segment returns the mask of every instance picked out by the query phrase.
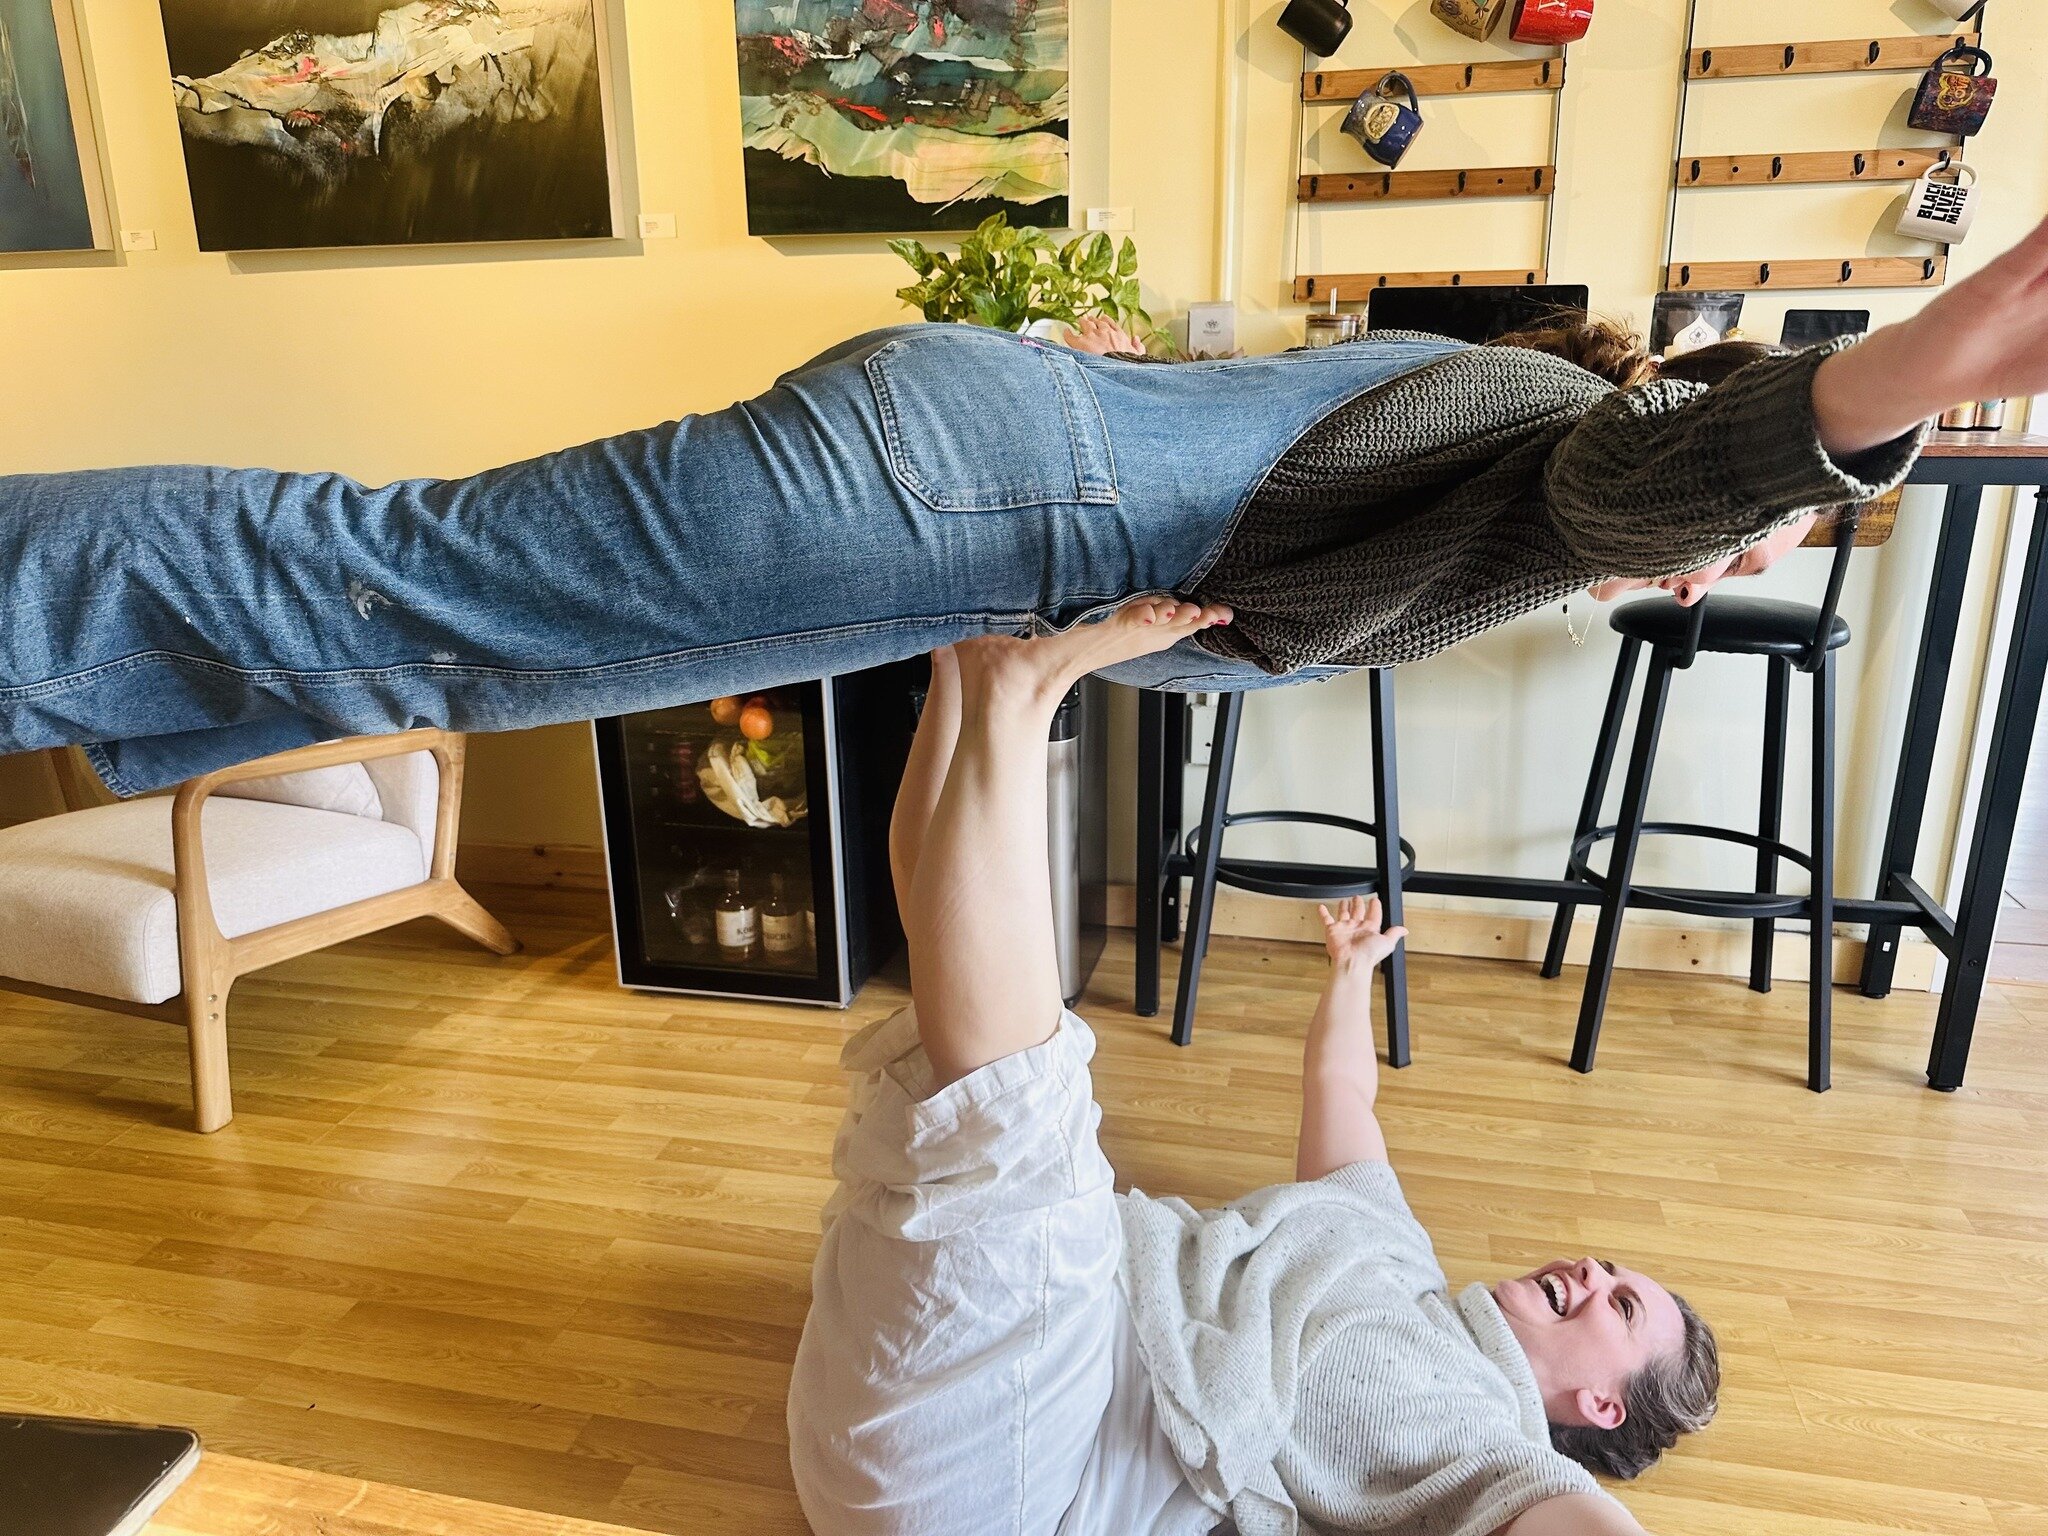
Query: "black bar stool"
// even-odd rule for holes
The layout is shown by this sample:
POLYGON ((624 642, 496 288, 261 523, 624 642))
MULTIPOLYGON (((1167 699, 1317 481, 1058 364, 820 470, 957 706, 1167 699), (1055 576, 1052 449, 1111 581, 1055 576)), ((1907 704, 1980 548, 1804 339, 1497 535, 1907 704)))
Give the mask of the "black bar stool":
MULTIPOLYGON (((1571 1062, 1580 1073, 1592 1071, 1625 913, 1630 906, 1752 921, 1750 988, 1769 992, 1776 920, 1802 916, 1810 922, 1808 1086, 1817 1093, 1830 1087, 1833 896, 1835 655, 1852 637, 1836 611, 1864 508, 1844 512, 1824 536, 1835 552, 1823 605, 1712 594, 1687 610, 1669 596, 1633 602, 1614 610, 1608 622, 1623 640, 1568 863, 1567 878, 1592 884, 1603 896, 1571 1062), (1650 780, 1673 671, 1688 669, 1701 652, 1764 657, 1769 661, 1759 822, 1756 833, 1697 824, 1645 821, 1650 780), (1755 890, 1750 892, 1635 887, 1631 878, 1640 841, 1644 835, 1682 835, 1750 846, 1757 850, 1755 890), (1813 678, 1812 850, 1803 852, 1782 842, 1781 832, 1790 676, 1795 669, 1813 678), (1616 824, 1598 825, 1638 659, 1645 645, 1651 658, 1616 824), (1811 872, 1811 895, 1785 896, 1777 888, 1781 860, 1811 872), (1611 838, 1614 846, 1604 875, 1587 866, 1592 847, 1611 838)), ((1576 902, 1560 902, 1540 974, 1552 979, 1561 972, 1576 902)))
MULTIPOLYGON (((1375 822, 1315 812, 1297 811, 1228 812, 1228 803, 1245 695, 1221 693, 1201 820, 1184 841, 1182 858, 1168 863, 1186 870, 1192 879, 1172 1037, 1177 1046, 1190 1044, 1201 968, 1209 942, 1217 884, 1294 899, 1326 902, 1353 895, 1379 895, 1387 927, 1403 923, 1402 883, 1415 867, 1415 852, 1399 835, 1392 670, 1374 669, 1369 672, 1375 822), (1222 857, 1222 844, 1229 827, 1256 824, 1302 824, 1359 834, 1373 839, 1375 864, 1367 868, 1222 857)), ((1404 1068, 1410 1060, 1404 944, 1383 964, 1388 1065, 1404 1068)))

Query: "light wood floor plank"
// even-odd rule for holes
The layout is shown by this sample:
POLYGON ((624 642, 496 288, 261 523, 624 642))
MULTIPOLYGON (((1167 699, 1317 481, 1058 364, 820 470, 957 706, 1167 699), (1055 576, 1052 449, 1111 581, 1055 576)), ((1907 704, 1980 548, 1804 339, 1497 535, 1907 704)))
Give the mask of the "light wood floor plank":
MULTIPOLYGON (((486 892, 529 947, 501 961, 421 924, 288 963, 238 986, 233 1023, 238 1119, 210 1139, 187 1132, 183 1042, 164 1025, 0 998, 0 1404, 190 1422, 208 1437, 219 1514, 159 1521, 167 1536, 591 1536, 580 1520, 689 1536, 799 1532, 782 1417, 844 1088, 835 1059, 848 1034, 901 1003, 900 986, 878 981, 848 1014, 620 992, 598 905, 581 892, 486 892), (316 1470, 281 1471, 234 1460, 236 1452, 316 1470)), ((1455 1284, 1591 1250, 1663 1273, 1720 1325, 1730 1374, 1721 1420, 1624 1495, 1662 1536, 2048 1536, 2048 987, 1998 986, 1986 997, 1971 1085, 1949 1097, 1922 1086, 1932 999, 1837 992, 1837 1089, 1822 1099, 1803 1091, 1804 990, 1637 972, 1619 976, 1595 1075, 1565 1070, 1582 972, 1546 984, 1524 965, 1419 957, 1412 962, 1416 1065, 1385 1077, 1381 1110, 1397 1166, 1455 1284)), ((1304 947, 1217 941, 1192 1050, 1131 1014, 1128 939, 1112 944, 1083 1012, 1096 1027, 1104 1144, 1125 1183, 1215 1201, 1290 1175, 1302 1033, 1322 962, 1304 947)))

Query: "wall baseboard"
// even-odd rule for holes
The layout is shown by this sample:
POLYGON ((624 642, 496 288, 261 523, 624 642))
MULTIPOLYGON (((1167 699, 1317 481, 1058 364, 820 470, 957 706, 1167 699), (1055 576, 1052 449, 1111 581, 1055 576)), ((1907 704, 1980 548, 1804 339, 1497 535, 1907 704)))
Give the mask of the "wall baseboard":
POLYGON ((486 843, 462 843, 458 851, 457 868, 460 878, 469 883, 602 891, 608 888, 605 853, 599 848, 574 845, 510 845, 486 843))
MULTIPOLYGON (((1641 914, 1625 925, 1617 963, 1621 968, 1741 977, 1748 975, 1750 941, 1747 929, 1659 922, 1659 914, 1641 914)), ((1411 952, 1537 963, 1548 942, 1549 918, 1411 906, 1406 914, 1411 952)), ((600 891, 607 888, 604 850, 572 845, 515 845, 468 843, 461 846, 457 868, 465 882, 600 891)), ((1321 928, 1311 904, 1220 887, 1213 931, 1223 936, 1319 944, 1321 928)), ((1894 985, 1907 990, 1930 990, 1937 956, 1932 945, 1909 938, 1899 954, 1894 985)), ((1807 952, 1803 933, 1783 932, 1774 950, 1773 979, 1803 983, 1807 975, 1807 952)), ((1866 945, 1861 939, 1837 937, 1834 947, 1834 981, 1844 985, 1858 978, 1866 945)), ((1113 927, 1132 928, 1135 921, 1135 887, 1117 884, 1109 892, 1107 919, 1113 927)), ((1583 965, 1590 950, 1597 912, 1582 908, 1567 951, 1568 964, 1583 965)))

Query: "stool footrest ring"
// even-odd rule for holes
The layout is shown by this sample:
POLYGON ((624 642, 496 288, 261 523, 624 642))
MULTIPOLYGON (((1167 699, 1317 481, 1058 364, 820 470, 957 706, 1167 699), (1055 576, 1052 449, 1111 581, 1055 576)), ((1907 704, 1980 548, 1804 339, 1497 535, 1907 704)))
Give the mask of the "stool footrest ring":
MULTIPOLYGON (((1218 857, 1217 882, 1253 892, 1292 899, 1322 901, 1337 900, 1348 896, 1380 894, 1383 879, 1377 867, 1355 868, 1300 866, 1324 874, 1356 875, 1357 879, 1337 882, 1290 877, 1284 861, 1236 860, 1218 857)), ((1226 815, 1223 824, 1226 833, 1233 826, 1253 824, 1313 825, 1374 838, 1380 834, 1377 825, 1357 819, 1322 813, 1297 811, 1267 811, 1226 815)), ((1405 881, 1416 870, 1416 851, 1406 839, 1400 839, 1401 878, 1405 881)), ((1202 828, 1191 829, 1183 842, 1184 856, 1199 862, 1202 850, 1202 828)))
MULTIPOLYGON (((1652 910, 1668 910, 1696 916, 1750 920, 1810 915, 1811 896, 1737 891, 1718 892, 1631 885, 1627 905, 1652 910)), ((1811 873, 1813 860, 1808 852, 1754 832, 1689 823, 1644 822, 1640 835, 1695 837, 1741 845, 1768 852, 1811 873)), ((1614 838, 1617 826, 1600 827, 1573 840, 1567 878, 1582 879, 1604 894, 1609 888, 1608 874, 1590 869, 1587 857, 1594 844, 1614 838)))

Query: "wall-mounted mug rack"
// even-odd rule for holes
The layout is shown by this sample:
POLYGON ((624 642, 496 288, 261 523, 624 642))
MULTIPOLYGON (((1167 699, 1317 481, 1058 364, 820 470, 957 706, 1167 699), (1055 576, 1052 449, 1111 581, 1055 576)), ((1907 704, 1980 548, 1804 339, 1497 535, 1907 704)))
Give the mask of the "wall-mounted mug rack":
MULTIPOLYGON (((1565 53, 1539 58, 1515 58, 1435 65, 1405 64, 1373 69, 1313 70, 1303 75, 1301 97, 1304 107, 1348 105, 1391 72, 1400 72, 1423 98, 1542 91, 1553 93, 1550 163, 1531 166, 1472 167, 1446 170, 1300 174, 1295 195, 1300 205, 1362 204, 1395 201, 1489 197, 1538 197, 1550 204, 1554 196, 1561 95, 1569 67, 1565 53)), ((1293 282, 1296 302, 1364 301, 1375 288, 1391 287, 1535 284, 1547 281, 1551 220, 1546 209, 1543 252, 1537 263, 1525 268, 1301 274, 1293 282)))
POLYGON ((1679 194, 1691 189, 1912 181, 1960 162, 1961 148, 1882 148, 1711 156, 1687 154, 1685 141, 1690 88, 1696 82, 1928 69, 1957 44, 1978 45, 1979 32, 1706 47, 1693 46, 1699 0, 1691 0, 1678 119, 1678 148, 1667 231, 1665 287, 1674 290, 1763 290, 1930 287, 1946 282, 1948 255, 1747 261, 1684 262, 1675 256, 1679 194))

